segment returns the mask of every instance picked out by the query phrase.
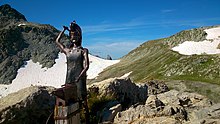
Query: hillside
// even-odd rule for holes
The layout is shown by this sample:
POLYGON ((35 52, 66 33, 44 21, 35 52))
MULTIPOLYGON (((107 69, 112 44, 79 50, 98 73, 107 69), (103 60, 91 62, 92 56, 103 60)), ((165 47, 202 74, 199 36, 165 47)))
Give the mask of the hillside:
POLYGON ((177 52, 172 50, 172 48, 186 41, 191 41, 200 42, 206 39, 207 34, 204 30, 213 27, 206 27, 204 28, 200 28, 182 31, 170 37, 146 42, 138 47, 122 58, 120 62, 110 68, 106 69, 98 78, 100 80, 118 75, 122 75, 126 73, 131 72, 130 77, 136 82, 144 82, 147 80, 152 79, 175 80, 188 80, 209 82, 211 83, 220 84, 219 67, 220 58, 219 54, 208 54, 204 53, 200 55, 192 54, 194 55, 183 55, 177 52))
MULTIPOLYGON (((145 83, 148 80, 163 80, 167 82, 171 86, 168 86, 172 88, 174 84, 179 85, 179 89, 183 88, 182 87, 179 82, 184 82, 188 90, 192 90, 194 92, 198 92, 208 96, 216 101, 220 101, 216 99, 218 99, 220 94, 218 93, 220 82, 220 74, 219 70, 220 66, 220 53, 211 54, 206 51, 207 53, 195 54, 189 55, 185 55, 173 50, 173 48, 182 44, 186 41, 192 41, 195 43, 210 42, 204 45, 209 45, 217 41, 218 43, 215 49, 219 52, 219 37, 219 33, 215 32, 218 36, 217 38, 213 39, 206 38, 208 34, 206 29, 212 30, 212 28, 218 27, 219 30, 219 26, 212 26, 208 27, 205 27, 188 30, 182 31, 172 36, 166 38, 148 41, 138 47, 122 58, 120 62, 104 70, 97 79, 96 81, 100 81, 106 79, 110 77, 121 76, 127 73, 132 72, 129 77, 135 82, 145 83), (210 89, 210 87, 216 87, 216 90, 210 89), (213 86, 210 85, 213 84, 213 86)), ((206 46, 199 46, 198 44, 197 48, 204 50, 206 46)), ((211 46, 210 50, 214 49, 211 46)), ((194 48, 189 48, 189 50, 194 48)), ((193 44, 190 45, 193 46, 193 44)))
MULTIPOLYGON (((20 13, 6 4, 1 6, 0 7, 0 35, 1 33, 0 40, 0 84, 10 84, 17 74, 18 69, 25 64, 24 62, 31 59, 35 62, 39 62, 43 67, 49 67, 53 66, 58 55, 59 51, 54 42, 55 39, 59 32, 58 30, 51 26, 47 24, 39 24, 28 22, 24 16, 20 13)), ((64 37, 63 40, 67 46, 66 38, 68 37, 64 37)))

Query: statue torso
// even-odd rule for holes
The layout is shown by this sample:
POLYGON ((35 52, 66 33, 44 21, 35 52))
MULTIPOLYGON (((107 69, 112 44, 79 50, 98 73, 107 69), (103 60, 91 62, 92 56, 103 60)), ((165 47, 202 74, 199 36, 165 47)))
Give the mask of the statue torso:
POLYGON ((79 47, 71 49, 67 55, 66 54, 67 64, 67 70, 66 79, 66 83, 74 83, 75 80, 80 74, 83 69, 83 64, 84 62, 83 57, 84 59, 83 55, 83 51, 84 52, 82 47, 79 47))

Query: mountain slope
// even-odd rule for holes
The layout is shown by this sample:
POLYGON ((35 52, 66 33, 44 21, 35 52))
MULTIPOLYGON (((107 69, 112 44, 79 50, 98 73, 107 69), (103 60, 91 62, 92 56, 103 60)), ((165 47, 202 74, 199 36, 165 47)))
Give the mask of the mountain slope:
POLYGON ((206 27, 188 30, 180 32, 170 37, 146 42, 138 47, 122 58, 120 62, 114 65, 103 71, 100 75, 97 80, 102 80, 110 77, 114 77, 117 75, 122 75, 126 73, 131 72, 130 77, 136 82, 144 82, 150 79, 175 80, 187 80, 208 82, 213 83, 220 84, 220 76, 219 71, 220 65, 219 67, 220 58, 219 54, 215 54, 211 55, 210 54, 192 55, 183 55, 177 52, 172 50, 172 48, 186 41, 190 41, 199 42, 206 40, 207 34, 206 29, 214 28, 212 27, 206 27))
POLYGON ((23 15, 16 10, 12 8, 11 7, 10 5, 6 4, 1 6, 0 7, 0 28, 9 28, 9 26, 11 26, 16 23, 18 22, 22 22, 27 21, 24 15, 23 15))
MULTIPOLYGON (((59 32, 58 30, 53 27, 49 25, 38 24, 34 23, 27 22, 26 18, 20 13, 6 4, 7 5, 0 6, 0 35, 1 33, 0 40, 0 84, 10 84, 17 74, 17 70, 23 65, 25 61, 32 59, 34 62, 38 62, 45 67, 49 67, 53 66, 58 55, 59 50, 55 45, 54 41, 59 32)), ((67 36, 64 36, 63 41, 66 45, 68 44, 67 40, 67 36)))
MULTIPOLYGON (((5 96, 10 93, 14 92, 26 87, 33 85, 38 85, 59 87, 64 84, 66 75, 66 59, 64 54, 58 54, 59 50, 57 46, 54 41, 60 31, 49 25, 43 24, 39 24, 28 22, 23 15, 8 5, 4 5, 0 7, 0 23, 1 21, 0 30, 0 80, 0 84, 9 84, 7 85, 0 85, 0 97, 5 96), (56 77, 53 76, 56 75, 56 77)), ((87 72, 88 76, 87 79, 92 79, 96 77, 103 69, 115 63, 119 62, 119 60, 107 60, 103 59, 90 55, 89 56, 90 63, 90 67, 87 72)), ((69 41, 67 35, 63 35, 61 42, 68 47, 69 41)))

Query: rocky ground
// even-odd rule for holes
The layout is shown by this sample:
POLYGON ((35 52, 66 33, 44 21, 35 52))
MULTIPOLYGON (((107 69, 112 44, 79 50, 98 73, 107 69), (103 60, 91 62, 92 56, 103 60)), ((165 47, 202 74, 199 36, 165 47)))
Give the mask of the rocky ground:
MULTIPOLYGON (((89 93, 96 93, 97 97, 108 96, 114 98, 105 104, 104 107, 101 111, 97 112, 99 117, 99 123, 142 124, 165 124, 198 124, 216 124, 220 123, 220 103, 214 103, 206 97, 202 95, 196 93, 192 93, 184 91, 170 90, 167 86, 163 81, 154 81, 156 80, 148 81, 143 84, 136 84, 132 82, 129 78, 125 77, 126 78, 113 78, 105 80, 101 82, 95 83, 90 85, 88 89, 89 93)), ((24 122, 45 123, 49 115, 53 111, 54 101, 54 97, 49 93, 54 89, 51 87, 30 87, 25 89, 24 89, 0 99, 0 117, 1 123, 11 123, 15 122, 22 123, 24 122)))
POLYGON ((1 98, 0 101, 0 123, 3 124, 41 124, 45 123, 47 119, 53 110, 54 109, 55 101, 55 97, 50 94, 50 92, 55 89, 52 87, 30 86, 32 87, 25 88, 15 93, 10 94, 6 97, 1 98))

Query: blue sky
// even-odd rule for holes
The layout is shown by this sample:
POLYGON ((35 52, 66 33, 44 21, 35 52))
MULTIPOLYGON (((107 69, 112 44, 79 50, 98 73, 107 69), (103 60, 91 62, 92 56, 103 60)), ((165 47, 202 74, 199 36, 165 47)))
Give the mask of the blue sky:
POLYGON ((111 56, 115 59, 119 58, 125 55, 130 51, 146 41, 170 36, 182 30, 184 30, 203 26, 220 25, 220 0, 61 0, 0 0, 0 5, 7 3, 20 12, 25 15, 25 16, 29 22, 34 22, 44 24, 50 24, 60 30, 62 30, 62 25, 66 25, 68 26, 71 21, 76 20, 78 24, 82 27, 83 33, 83 46, 88 48, 91 53, 105 57, 109 54, 111 56))

